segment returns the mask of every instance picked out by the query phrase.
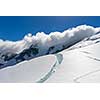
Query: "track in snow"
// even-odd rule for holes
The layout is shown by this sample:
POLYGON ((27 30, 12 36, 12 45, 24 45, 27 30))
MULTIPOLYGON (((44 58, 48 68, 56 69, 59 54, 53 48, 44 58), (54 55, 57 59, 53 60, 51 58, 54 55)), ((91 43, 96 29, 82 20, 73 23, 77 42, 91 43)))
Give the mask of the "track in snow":
POLYGON ((75 83, 82 83, 79 81, 77 81, 88 76, 91 74, 93 74, 97 72, 100 72, 100 69, 98 69, 93 71, 92 71, 85 74, 78 77, 73 80, 75 83))
MULTIPOLYGON (((80 83, 81 82, 77 80, 79 80, 90 75, 91 74, 92 74, 96 73, 100 71, 100 69, 99 69, 92 71, 80 76, 75 78, 73 81, 76 83, 80 83)), ((97 57, 87 56, 89 58, 96 61, 100 61, 100 59, 96 58, 97 57)), ((84 51, 80 51, 87 54, 92 54, 90 52, 84 51)))
POLYGON ((61 63, 63 59, 63 55, 59 53, 60 54, 55 54, 56 58, 56 61, 50 71, 43 77, 39 80, 38 79, 37 83, 42 83, 46 81, 56 70, 56 68, 57 68, 60 63, 61 65, 61 63))

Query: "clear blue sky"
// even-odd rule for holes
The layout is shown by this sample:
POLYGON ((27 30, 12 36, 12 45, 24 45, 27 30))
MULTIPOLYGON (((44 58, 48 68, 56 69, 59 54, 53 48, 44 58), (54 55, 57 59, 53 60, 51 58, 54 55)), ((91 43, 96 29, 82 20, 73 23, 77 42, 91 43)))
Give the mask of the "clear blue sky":
POLYGON ((6 40, 10 40, 14 41, 19 40, 23 38, 25 34, 29 33, 36 34, 36 32, 42 32, 42 31, 48 34, 51 32, 58 31, 62 32, 63 31, 66 29, 76 26, 84 24, 91 25, 95 27, 100 26, 100 17, 92 16, 93 17, 86 16, 88 17, 82 16, 72 16, 74 17, 68 16, 52 16, 54 17, 48 16, 41 16, 43 17, 39 16, 39 17, 37 16, 33 17, 35 16, 28 17, 30 16, 5 16, 7 17, 2 16, 1 18, 0 16, 0 39, 6 40))

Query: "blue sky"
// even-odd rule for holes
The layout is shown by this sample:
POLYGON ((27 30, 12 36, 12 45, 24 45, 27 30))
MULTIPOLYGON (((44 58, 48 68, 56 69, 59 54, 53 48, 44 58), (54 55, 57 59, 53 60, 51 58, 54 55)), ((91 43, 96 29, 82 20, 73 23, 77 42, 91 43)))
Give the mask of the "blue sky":
POLYGON ((27 33, 31 33, 35 35, 38 32, 42 32, 42 31, 46 33, 47 34, 51 33, 49 32, 59 31, 61 32, 65 30, 65 29, 72 28, 72 27, 84 24, 89 25, 96 27, 99 27, 100 25, 100 17, 94 16, 89 17, 91 16, 34 16, 36 17, 32 16, 4 16, 6 17, 2 16, 0 18, 0 39, 7 40, 13 40, 11 41, 21 40, 27 33))

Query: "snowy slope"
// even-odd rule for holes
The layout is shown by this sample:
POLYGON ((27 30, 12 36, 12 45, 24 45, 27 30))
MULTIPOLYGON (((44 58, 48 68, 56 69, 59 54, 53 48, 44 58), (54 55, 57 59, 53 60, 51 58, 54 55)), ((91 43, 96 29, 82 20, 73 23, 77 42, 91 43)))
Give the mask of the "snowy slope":
POLYGON ((50 70, 52 66, 55 62, 56 61, 55 56, 51 55, 47 55, 49 56, 45 56, 30 60, 31 61, 25 61, 12 67, 13 66, 5 68, 0 70, 0 82, 35 82, 37 81, 43 76, 50 70))
POLYGON ((82 48, 69 51, 63 50, 65 51, 61 52, 63 56, 63 60, 57 71, 56 70, 55 74, 54 74, 45 82, 100 82, 100 43, 99 43, 92 45, 82 48))

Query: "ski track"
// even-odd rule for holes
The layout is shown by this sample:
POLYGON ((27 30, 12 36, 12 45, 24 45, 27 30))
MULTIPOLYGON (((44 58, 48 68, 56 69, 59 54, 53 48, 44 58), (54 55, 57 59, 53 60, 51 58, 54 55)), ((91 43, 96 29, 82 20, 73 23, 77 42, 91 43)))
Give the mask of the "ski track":
POLYGON ((100 57, 99 59, 95 57, 92 57, 92 55, 91 57, 92 53, 85 51, 79 51, 86 54, 87 54, 91 55, 89 56, 87 55, 85 56, 93 60, 100 61, 100 57))
POLYGON ((99 69, 92 71, 80 76, 75 78, 73 81, 76 83, 82 83, 78 81, 78 80, 83 78, 89 75, 100 71, 100 69, 99 69))
POLYGON ((51 69, 46 75, 36 82, 37 83, 42 83, 46 81, 54 72, 55 74, 56 69, 59 65, 59 63, 60 65, 63 59, 63 55, 59 53, 60 54, 55 54, 56 58, 56 62, 54 64, 51 69))
MULTIPOLYGON (((98 69, 93 71, 92 71, 85 74, 77 77, 74 79, 72 80, 76 83, 80 83, 82 82, 77 81, 85 77, 95 73, 100 71, 100 69, 98 69)), ((100 61, 100 59, 99 59, 95 57, 89 56, 85 56, 91 59, 96 61, 100 61)), ((84 53, 87 54, 92 54, 90 52, 84 51, 79 51, 84 53)))
MULTIPOLYGON (((54 55, 56 56, 56 61, 50 71, 42 78, 38 81, 36 82, 38 83, 42 83, 46 81, 54 72, 55 74, 56 68, 57 68, 60 63, 61 65, 61 63, 63 59, 63 55, 59 53, 59 54, 54 55)), ((100 69, 98 69, 93 71, 92 71, 85 74, 77 77, 74 79, 73 78, 73 82, 77 83, 81 83, 82 82, 77 81, 83 78, 88 76, 89 75, 100 71, 100 69)), ((97 61, 100 61, 100 59, 99 59, 95 57, 85 55, 89 58, 97 61)), ((91 55, 90 54, 92 53, 85 51, 79 51, 84 53, 87 54, 91 55)))
POLYGON ((79 51, 86 54, 93 54, 87 51, 79 51))

